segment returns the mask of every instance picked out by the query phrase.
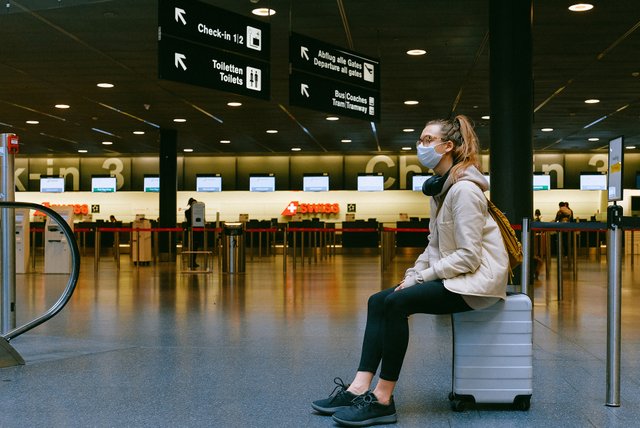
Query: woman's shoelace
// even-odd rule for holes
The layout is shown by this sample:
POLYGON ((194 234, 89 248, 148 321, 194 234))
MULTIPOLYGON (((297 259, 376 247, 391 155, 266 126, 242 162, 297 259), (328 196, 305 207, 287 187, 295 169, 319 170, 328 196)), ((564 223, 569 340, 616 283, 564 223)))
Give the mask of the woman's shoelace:
POLYGON ((345 385, 342 379, 338 377, 336 377, 335 379, 334 377, 334 382, 336 385, 330 395, 330 397, 339 395, 342 392, 346 391, 349 385, 345 385))

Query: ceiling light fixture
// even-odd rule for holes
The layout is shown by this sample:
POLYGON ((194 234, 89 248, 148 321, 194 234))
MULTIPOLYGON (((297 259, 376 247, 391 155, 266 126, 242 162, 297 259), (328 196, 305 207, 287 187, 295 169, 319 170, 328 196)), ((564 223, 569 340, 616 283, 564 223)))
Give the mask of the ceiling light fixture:
POLYGON ((220 143, 223 144, 229 144, 232 142, 229 140, 220 140, 220 143))
POLYGON ((407 52, 405 53, 411 56, 419 56, 424 55, 427 53, 426 50, 420 49, 413 49, 406 51, 407 52))
POLYGON ((403 102, 405 103, 403 104, 408 105, 415 105, 419 104, 419 102, 415 100, 408 100, 403 102))
POLYGON ((69 105, 65 104, 57 104, 56 103, 55 108, 62 109, 69 109, 70 107, 69 105))
POLYGON ((103 141, 102 144, 105 145, 111 145, 114 143, 110 141, 103 141))
POLYGON ((143 131, 133 131, 133 134, 138 135, 143 135, 146 133, 143 131))
POLYGON ((584 101, 584 103, 589 104, 595 104, 600 102, 600 100, 598 99, 588 99, 584 101))
POLYGON ((183 149, 183 152, 187 152, 188 153, 193 152, 193 149, 191 148, 187 148, 183 149))
POLYGON ((257 8, 252 10, 252 14, 263 17, 275 15, 276 13, 277 12, 273 9, 267 8, 257 8))
POLYGON ((277 134, 278 132, 278 130, 273 129, 270 129, 266 130, 266 133, 271 134, 277 134))
POLYGON ((228 102, 227 105, 231 107, 237 107, 242 106, 242 103, 240 102, 228 102))
POLYGON ((592 142, 596 142, 600 140, 599 138, 595 137, 590 137, 592 138, 588 138, 588 141, 592 142))
POLYGON ((177 118, 173 119, 173 122, 179 123, 183 123, 187 121, 186 119, 182 118, 177 118))
POLYGON ((344 143, 350 143, 353 141, 350 139, 342 139, 341 142, 344 143))
POLYGON ((636 146, 626 146, 626 150, 627 149, 631 150, 636 149, 636 146))
POLYGON ((412 128, 404 128, 402 131, 407 133, 412 132, 413 132, 416 130, 412 128))
POLYGON ((101 88, 113 88, 114 86, 113 84, 109 83, 98 83, 97 86, 101 88))
POLYGON ((34 125, 39 124, 39 121, 35 120, 27 120, 26 123, 29 124, 34 125))
POLYGON ((404 151, 408 151, 412 150, 412 147, 402 147, 403 152, 404 151))
POLYGON ((541 131, 544 132, 551 132, 555 129, 551 128, 541 128, 541 131))
POLYGON ((585 3, 577 3, 568 7, 569 10, 573 12, 584 12, 590 10, 594 8, 593 4, 585 3))
POLYGON ((481 117, 481 119, 486 120, 490 120, 490 115, 485 115, 481 117))
POLYGON ((291 147, 291 151, 301 151, 301 148, 297 147, 293 147, 292 149, 291 147))
POLYGON ((330 116, 326 117, 326 120, 331 121, 338 121, 339 119, 339 117, 333 116, 330 116))
POLYGON ((80 153, 86 153, 89 151, 85 149, 78 149, 77 152, 80 153))

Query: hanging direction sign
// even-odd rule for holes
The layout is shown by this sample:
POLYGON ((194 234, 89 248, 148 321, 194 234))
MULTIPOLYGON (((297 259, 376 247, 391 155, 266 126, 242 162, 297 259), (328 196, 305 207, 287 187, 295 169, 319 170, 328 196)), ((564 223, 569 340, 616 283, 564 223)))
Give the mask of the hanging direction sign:
POLYGON ((352 117, 369 121, 378 122, 380 118, 380 109, 379 92, 373 90, 323 78, 303 72, 291 73, 289 91, 290 104, 330 113, 352 117))
POLYGON ((209 46, 269 61, 270 57, 270 25, 202 2, 191 0, 159 0, 159 23, 161 34, 165 34, 195 42, 203 43, 209 46))
POLYGON ((160 78, 259 98, 270 99, 270 76, 269 63, 253 60, 246 57, 165 36, 159 42, 159 53, 158 58, 160 78))
POLYGON ((158 31, 159 47, 158 60, 160 77, 166 79, 269 100, 270 92, 269 64, 270 58, 270 25, 257 20, 245 17, 202 2, 191 0, 160 0, 158 12, 159 26, 158 31))
POLYGON ((380 89, 380 64, 378 60, 373 58, 307 37, 293 32, 290 37, 290 60, 292 68, 343 82, 376 90, 380 89))
POLYGON ((289 57, 291 66, 289 99, 290 104, 335 114, 343 115, 376 122, 380 121, 380 62, 376 59, 304 36, 293 32, 290 37, 290 48, 289 57))

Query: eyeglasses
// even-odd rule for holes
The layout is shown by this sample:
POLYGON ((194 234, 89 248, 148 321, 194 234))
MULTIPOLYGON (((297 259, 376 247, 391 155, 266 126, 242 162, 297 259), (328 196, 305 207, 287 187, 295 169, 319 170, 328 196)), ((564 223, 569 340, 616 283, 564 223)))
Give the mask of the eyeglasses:
POLYGON ((423 138, 419 139, 416 143, 416 147, 421 146, 419 145, 427 146, 431 145, 432 142, 438 140, 445 141, 443 137, 437 136, 425 135, 423 138))

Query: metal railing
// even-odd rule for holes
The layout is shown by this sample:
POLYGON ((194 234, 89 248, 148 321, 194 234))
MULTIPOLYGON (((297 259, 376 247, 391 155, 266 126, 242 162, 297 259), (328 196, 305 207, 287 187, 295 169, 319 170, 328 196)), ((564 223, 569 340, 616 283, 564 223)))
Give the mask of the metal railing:
POLYGON ((52 209, 35 203, 15 202, 0 202, 0 208, 25 208, 32 209, 43 212, 50 216, 60 227, 68 242, 71 252, 71 270, 68 282, 60 297, 46 312, 34 319, 24 324, 5 333, 1 337, 8 341, 44 323, 60 312, 69 301, 74 291, 79 278, 80 264, 80 254, 74 233, 62 216, 52 209))

